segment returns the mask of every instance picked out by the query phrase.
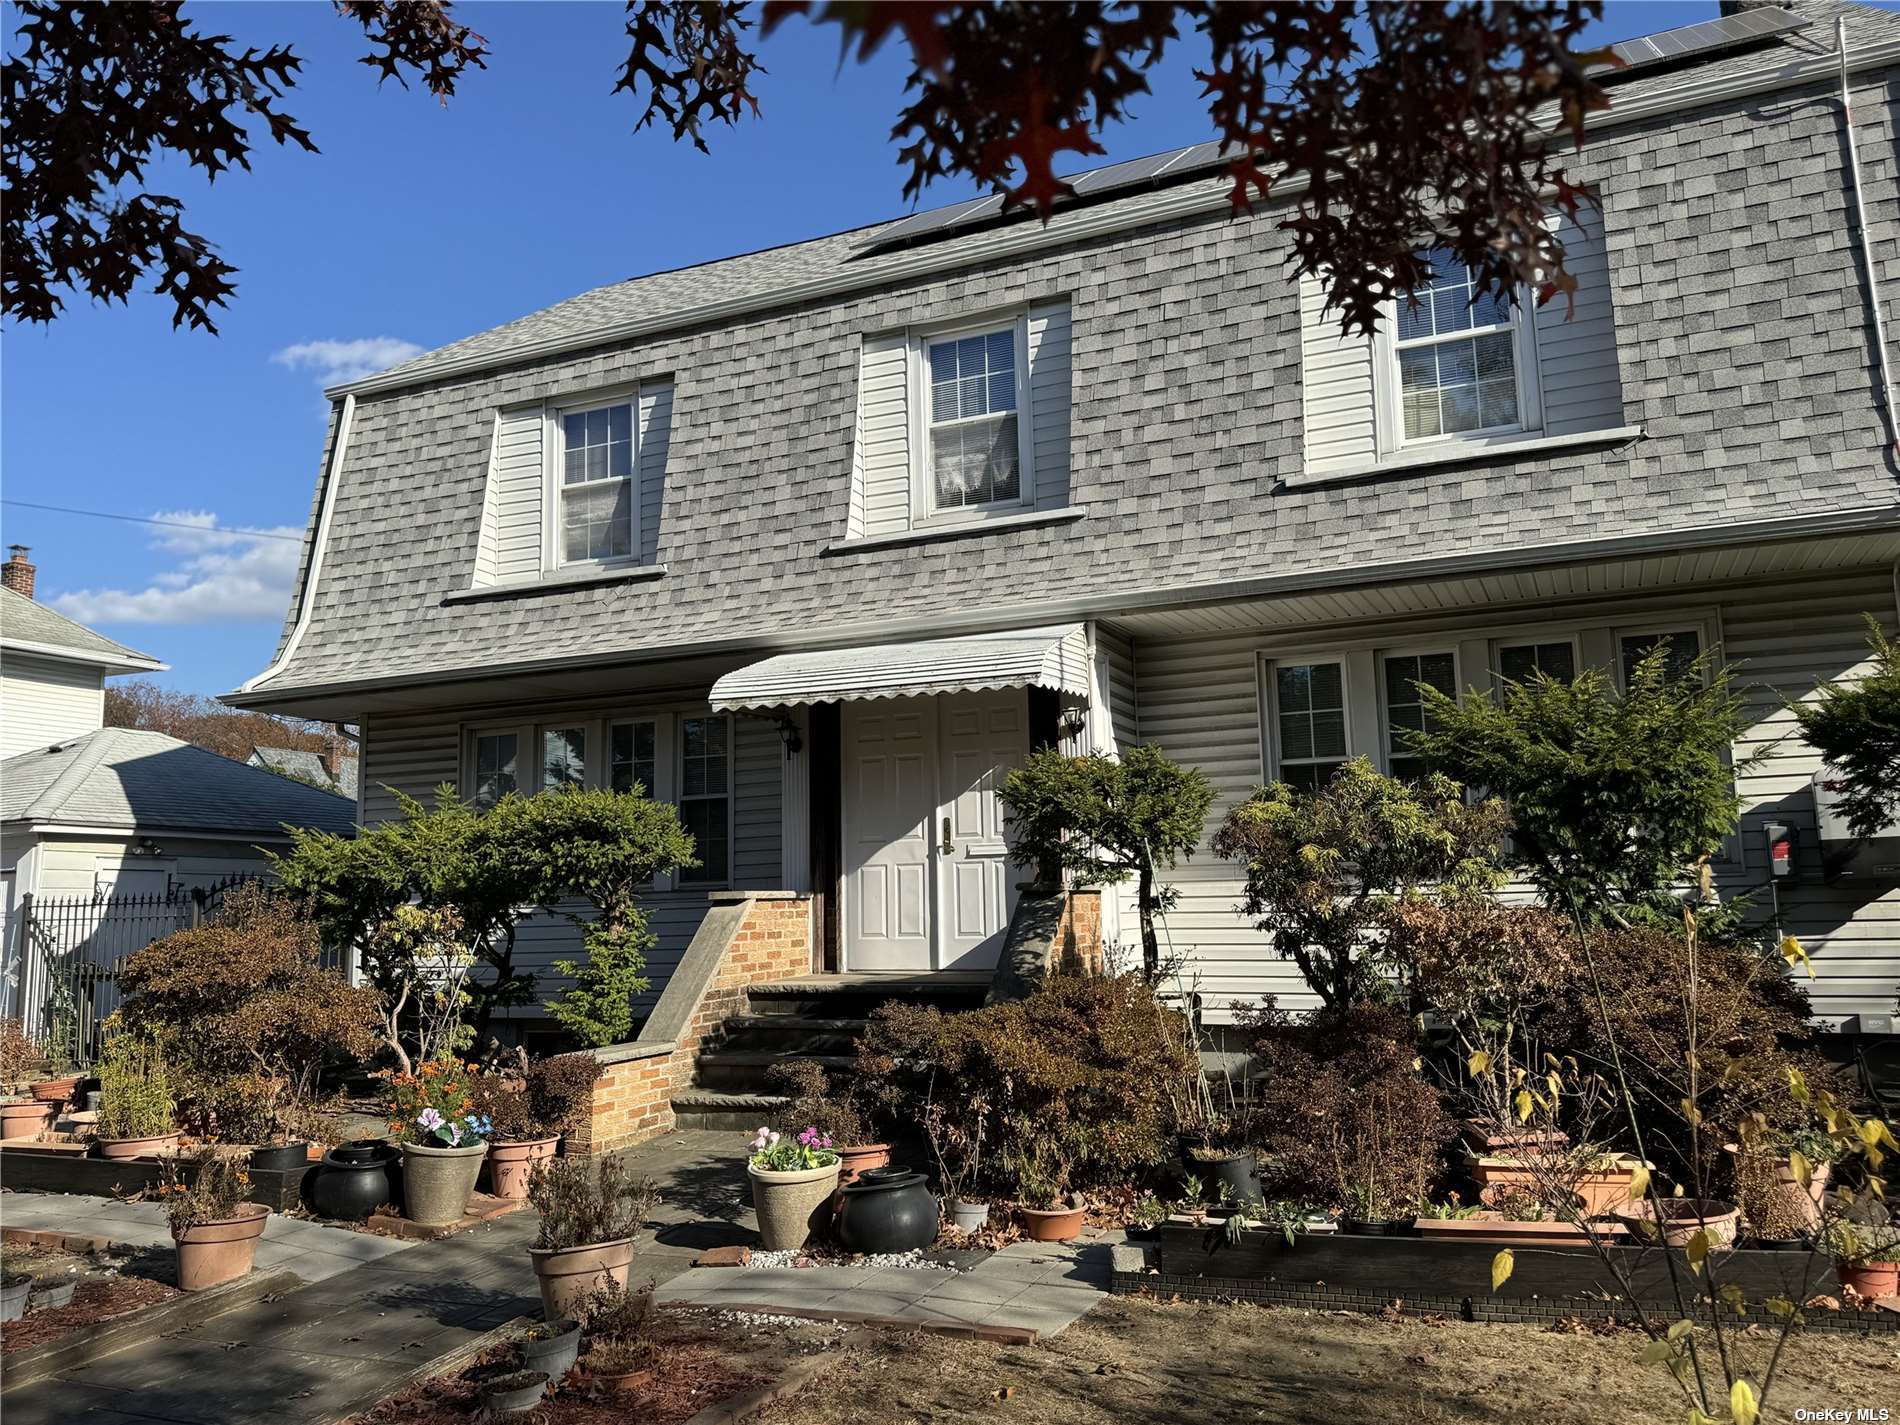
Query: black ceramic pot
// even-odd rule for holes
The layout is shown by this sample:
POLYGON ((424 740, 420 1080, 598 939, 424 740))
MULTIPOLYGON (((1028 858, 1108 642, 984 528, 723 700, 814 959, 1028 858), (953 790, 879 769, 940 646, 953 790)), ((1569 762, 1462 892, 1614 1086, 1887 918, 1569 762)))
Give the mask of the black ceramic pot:
POLYGON ((849 1251, 868 1254, 903 1253, 931 1245, 939 1231, 939 1208, 936 1198, 929 1192, 924 1174, 904 1168, 890 1167, 863 1171, 855 1182, 842 1188, 835 1226, 840 1242, 849 1251))
POLYGON ((1368 1220, 1345 1217, 1340 1220, 1341 1231, 1351 1235, 1390 1236, 1408 1235, 1408 1223, 1401 1219, 1382 1219, 1368 1220))
POLYGON ((1758 1250, 1777 1251, 1806 1251, 1810 1245, 1805 1237, 1796 1236, 1785 1238, 1756 1238, 1748 1244, 1758 1250))
POLYGON ((396 1150, 382 1140, 362 1140, 337 1147, 326 1155, 317 1171, 310 1175, 309 1194, 313 1208, 320 1215, 341 1220, 366 1220, 379 1205, 396 1201, 396 1191, 389 1172, 396 1150))
POLYGON ((1202 1183, 1205 1197, 1211 1203, 1227 1202, 1239 1205, 1260 1205, 1264 1201, 1259 1181, 1257 1161, 1253 1153, 1240 1153, 1225 1158, 1195 1161, 1194 1168, 1202 1183))
POLYGON ((278 1146, 260 1146, 252 1150, 250 1165, 253 1170, 287 1172, 306 1166, 308 1160, 308 1145, 302 1141, 278 1146))

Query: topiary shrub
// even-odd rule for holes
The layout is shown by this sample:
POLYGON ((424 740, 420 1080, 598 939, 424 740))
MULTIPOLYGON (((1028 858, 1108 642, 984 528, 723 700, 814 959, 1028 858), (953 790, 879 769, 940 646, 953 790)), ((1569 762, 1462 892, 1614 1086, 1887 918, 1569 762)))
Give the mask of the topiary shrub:
POLYGON ((1057 975, 1025 999, 955 1014, 894 1003, 876 1010, 860 1043, 857 1074, 878 1108, 899 1123, 920 1122, 934 1103, 965 1125, 981 1126, 984 1149, 979 1187, 1007 1197, 1020 1194, 1026 1180, 1069 1179, 1057 1187, 1124 1183, 1168 1158, 1175 1142, 1173 1108, 1199 1068, 1182 1016, 1161 1003, 1142 976, 1088 977, 1057 975))

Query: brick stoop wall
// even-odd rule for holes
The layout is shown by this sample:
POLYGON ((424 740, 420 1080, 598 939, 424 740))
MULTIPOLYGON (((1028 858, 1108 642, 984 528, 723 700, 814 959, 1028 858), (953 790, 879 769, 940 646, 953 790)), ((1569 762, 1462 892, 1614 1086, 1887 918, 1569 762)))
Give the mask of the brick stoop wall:
POLYGON ((1102 937, 1102 892, 1100 888, 1072 889, 1066 895, 1061 917, 1051 943, 1049 963, 1057 972, 1099 974, 1104 968, 1102 937))
POLYGON ((812 969, 811 897, 802 893, 773 892, 712 892, 713 906, 661 994, 640 1040, 594 1050, 605 1071, 593 1090, 591 1111, 585 1128, 568 1136, 567 1153, 590 1155, 627 1148, 673 1129, 672 1094, 690 1084, 699 1050, 744 1003, 746 987, 807 975, 812 969))

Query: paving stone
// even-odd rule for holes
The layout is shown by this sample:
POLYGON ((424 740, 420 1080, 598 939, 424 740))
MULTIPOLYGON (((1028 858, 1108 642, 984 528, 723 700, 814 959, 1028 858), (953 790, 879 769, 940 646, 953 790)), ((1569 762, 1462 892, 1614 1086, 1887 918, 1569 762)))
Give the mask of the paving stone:
POLYGON ((710 1268, 733 1267, 743 1267, 750 1261, 752 1253, 751 1248, 746 1246, 722 1246, 712 1248, 700 1253, 693 1261, 693 1266, 710 1268))

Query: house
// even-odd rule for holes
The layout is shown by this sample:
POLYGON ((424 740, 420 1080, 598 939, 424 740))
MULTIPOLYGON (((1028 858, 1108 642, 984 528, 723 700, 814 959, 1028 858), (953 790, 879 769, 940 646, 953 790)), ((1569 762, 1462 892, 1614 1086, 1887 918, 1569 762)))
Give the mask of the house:
POLYGON ((323 751, 292 747, 254 746, 246 761, 249 766, 260 768, 318 787, 354 801, 358 793, 358 756, 342 751, 340 739, 334 738, 323 751))
POLYGON ((29 562, 27 546, 12 545, 6 562, 0 565, 0 758, 95 731, 104 725, 104 682, 108 676, 163 671, 165 663, 106 638, 35 601, 36 566, 29 562))
MULTIPOLYGON (((1416 311, 1393 311, 1375 339, 1342 336, 1313 283, 1288 280, 1284 201, 1233 217, 1213 144, 1091 172, 1047 224, 984 200, 603 287, 337 388, 296 594, 274 660, 228 699, 236 705, 360 725, 365 823, 446 782, 478 800, 566 785, 644 786, 678 806, 703 862, 653 887, 655 994, 735 903, 774 905, 784 974, 985 981, 1010 940, 1022 890, 995 793, 1001 775, 1039 743, 1105 749, 1151 741, 1214 780, 1217 816, 1266 778, 1312 783, 1352 753, 1402 771, 1400 731, 1420 720, 1415 681, 1476 697, 1526 671, 1624 670, 1649 646, 1721 651, 1747 697, 1745 819, 1717 869, 1725 893, 1758 888, 1814 952, 1816 1008, 1835 1022, 1891 1010, 1900 976, 1900 887, 1829 877, 1816 831, 1813 753, 1793 737, 1785 703, 1865 667, 1863 613, 1900 627, 1900 479, 1888 342, 1900 321, 1900 179, 1893 89, 1900 67, 1900 14, 1807 0, 1633 41, 1571 172, 1597 186, 1602 207, 1561 220, 1576 304, 1472 302, 1463 270, 1447 263, 1416 311), (1793 873, 1771 883, 1767 825, 1790 829, 1793 873)), ((1237 872, 1204 851, 1180 870, 1167 930, 1216 1021, 1235 998, 1310 1003, 1296 975, 1239 912, 1237 872)), ((1126 906, 1061 906, 1068 932, 1125 939, 1126 906)), ((523 933, 530 969, 571 952, 572 929, 551 922, 523 933)), ((674 1016, 648 1039, 699 1032, 674 1016)))

